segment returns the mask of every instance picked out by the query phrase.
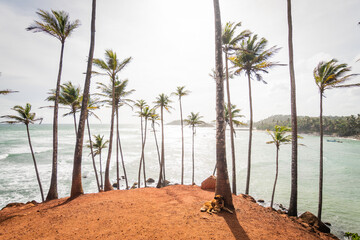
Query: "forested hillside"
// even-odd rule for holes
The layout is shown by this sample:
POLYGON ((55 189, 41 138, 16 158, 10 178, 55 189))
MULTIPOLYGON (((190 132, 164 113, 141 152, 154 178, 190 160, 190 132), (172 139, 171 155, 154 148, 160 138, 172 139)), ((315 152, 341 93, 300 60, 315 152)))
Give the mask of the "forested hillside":
MULTIPOLYGON (((356 116, 344 116, 340 117, 336 116, 323 116, 324 128, 324 134, 330 135, 343 136, 353 136, 360 135, 360 113, 356 116)), ((286 126, 291 127, 290 115, 275 115, 255 123, 256 128, 260 130, 264 130, 268 129, 273 130, 275 125, 286 126)), ((298 133, 319 133, 319 117, 298 116, 298 133)))

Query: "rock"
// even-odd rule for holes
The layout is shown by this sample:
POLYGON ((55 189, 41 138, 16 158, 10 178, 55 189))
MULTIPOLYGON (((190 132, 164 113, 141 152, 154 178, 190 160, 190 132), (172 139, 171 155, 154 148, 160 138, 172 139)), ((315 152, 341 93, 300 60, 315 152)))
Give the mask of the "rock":
POLYGON ((113 183, 112 187, 117 188, 118 187, 117 183, 113 183))
POLYGON ((39 204, 34 200, 27 202, 26 205, 31 204, 35 206, 39 204))
POLYGON ((156 181, 154 179, 150 178, 149 178, 145 181, 148 183, 154 183, 156 181))
POLYGON ((216 177, 212 175, 211 176, 204 180, 201 184, 201 189, 206 190, 215 191, 216 183, 216 177))
POLYGON ((131 189, 133 189, 137 188, 137 182, 136 182, 132 185, 131 189))
POLYGON ((327 222, 324 222, 324 224, 328 226, 332 226, 331 223, 327 222))
POLYGON ((168 186, 170 183, 170 181, 166 180, 164 180, 165 186, 168 186))
POLYGON ((314 227, 318 230, 325 233, 330 233, 330 228, 326 226, 323 222, 319 221, 319 220, 315 215, 310 212, 304 212, 300 217, 304 222, 314 227))
POLYGON ((11 203, 7 204, 4 208, 13 207, 17 207, 25 205, 24 203, 11 203))
POLYGON ((257 202, 262 203, 266 202, 262 199, 258 199, 260 200, 257 200, 257 202))
POLYGON ((281 204, 279 206, 280 209, 285 210, 287 209, 281 204))
POLYGON ((240 196, 247 200, 252 201, 250 202, 256 203, 256 201, 252 196, 245 194, 240 194, 242 195, 238 195, 240 196))
POLYGON ((121 179, 125 179, 125 176, 121 176, 121 179))

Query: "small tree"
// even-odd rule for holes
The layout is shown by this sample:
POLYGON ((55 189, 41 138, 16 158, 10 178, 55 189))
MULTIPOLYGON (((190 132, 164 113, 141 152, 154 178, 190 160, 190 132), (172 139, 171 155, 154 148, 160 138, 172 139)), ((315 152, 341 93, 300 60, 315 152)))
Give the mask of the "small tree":
POLYGON ((203 117, 198 115, 200 114, 198 113, 194 114, 192 111, 191 113, 187 118, 185 121, 187 125, 189 125, 192 129, 192 185, 195 185, 194 178, 195 165, 194 162, 194 152, 195 154, 194 147, 194 139, 196 132, 196 126, 201 125, 199 124, 204 124, 204 121, 200 120, 203 117))
POLYGON ((94 152, 94 156, 95 156, 99 155, 100 171, 100 176, 101 182, 100 186, 101 190, 104 190, 103 180, 102 171, 102 161, 101 157, 102 151, 103 149, 107 148, 108 140, 104 141, 104 135, 102 136, 101 137, 99 133, 98 135, 93 135, 94 139, 94 141, 92 141, 92 145, 95 151, 94 152))
POLYGON ((31 142, 30 134, 29 129, 29 124, 32 124, 37 121, 42 121, 42 118, 35 118, 37 114, 29 112, 31 111, 31 106, 28 102, 25 107, 19 106, 18 105, 13 107, 12 110, 16 111, 18 115, 9 115, 1 116, 1 118, 7 118, 12 120, 6 121, 2 121, 5 123, 12 124, 21 123, 25 124, 27 132, 29 146, 31 151, 32 156, 36 174, 40 190, 42 200, 44 203, 44 196, 39 174, 35 157, 31 142))

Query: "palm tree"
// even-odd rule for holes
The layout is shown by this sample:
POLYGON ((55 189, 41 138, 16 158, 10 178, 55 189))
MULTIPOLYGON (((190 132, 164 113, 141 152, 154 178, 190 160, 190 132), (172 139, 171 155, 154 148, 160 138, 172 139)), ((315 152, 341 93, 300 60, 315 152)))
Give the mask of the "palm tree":
MULTIPOLYGON (((75 136, 77 133, 76 116, 76 112, 80 110, 81 106, 80 105, 82 98, 80 94, 81 89, 79 86, 75 87, 70 81, 66 83, 61 85, 60 84, 59 104, 70 107, 70 112, 64 114, 63 116, 73 115, 74 124, 75 130, 75 136)), ((51 90, 50 95, 46 100, 49 101, 55 101, 56 95, 55 90, 51 90)))
MULTIPOLYGON (((139 117, 140 115, 141 125, 141 141, 142 147, 143 149, 144 136, 143 127, 144 129, 143 122, 143 115, 141 114, 143 110, 144 107, 147 106, 146 101, 142 99, 138 100, 137 100, 134 105, 135 107, 139 108, 138 115, 139 117)), ((141 157, 140 163, 140 167, 141 169, 142 159, 142 155, 141 157)), ((138 188, 140 188, 140 181, 138 184, 138 188)), ((146 186, 146 182, 145 181, 144 186, 146 186)))
POLYGON ((156 109, 152 108, 152 113, 150 117, 150 118, 152 125, 151 125, 153 130, 155 141, 157 149, 158 158, 159 162, 159 168, 161 165, 161 160, 159 148, 156 134, 155 125, 156 124, 160 125, 156 122, 156 121, 160 119, 159 115, 156 113, 156 109))
MULTIPOLYGON (((244 115, 240 114, 241 110, 241 109, 236 108, 236 105, 232 104, 231 105, 231 113, 229 116, 229 112, 227 104, 224 105, 225 115, 225 119, 226 125, 229 125, 230 127, 230 115, 232 120, 232 121, 234 125, 238 127, 240 126, 244 126, 247 124, 237 120, 237 119, 245 117, 244 115)), ((235 129, 233 129, 234 136, 236 134, 235 129)), ((226 126, 225 127, 226 129, 226 126)))
POLYGON ((333 59, 327 62, 320 62, 316 68, 315 68, 313 73, 316 85, 318 86, 320 94, 320 163, 319 186, 319 194, 318 217, 321 222, 322 204, 323 180, 323 121, 322 117, 323 107, 322 101, 325 89, 338 88, 360 86, 360 84, 354 84, 344 85, 344 82, 348 81, 352 77, 359 74, 346 74, 351 71, 351 67, 346 64, 338 64, 338 60, 333 59))
POLYGON ((96 6, 96 0, 93 0, 92 3, 91 28, 91 35, 89 52, 87 64, 87 69, 85 79, 82 103, 81 108, 80 116, 78 133, 77 135, 75 148, 73 170, 72 183, 71 194, 70 198, 74 198, 84 193, 83 192, 81 178, 81 169, 82 155, 83 141, 85 126, 85 121, 88 115, 88 106, 90 91, 90 85, 92 69, 94 49, 95 43, 95 28, 96 6))
POLYGON ((252 95, 251 90, 251 79, 254 75, 258 81, 261 81, 266 84, 261 74, 259 73, 268 73, 268 69, 279 64, 272 62, 267 60, 274 55, 280 48, 274 46, 266 50, 265 49, 267 45, 267 41, 264 37, 257 41, 257 35, 249 37, 247 41, 243 40, 238 47, 239 49, 234 57, 230 57, 230 59, 237 69, 236 68, 235 74, 240 75, 243 71, 248 76, 249 92, 250 116, 249 134, 248 157, 248 162, 247 177, 245 194, 249 194, 251 163, 252 132, 253 124, 252 95))
MULTIPOLYGON (((117 78, 117 74, 131 61, 131 57, 127 58, 120 62, 117 58, 116 53, 111 50, 106 50, 105 55, 105 61, 100 59, 94 59, 93 64, 97 67, 106 72, 101 75, 108 75, 112 82, 112 105, 111 122, 110 131, 109 146, 107 159, 105 173, 105 186, 103 190, 108 191, 113 189, 110 180, 109 176, 110 168, 110 164, 112 148, 112 142, 114 126, 114 118, 116 107, 116 101, 115 94, 116 90, 115 86, 117 78)), ((101 73, 94 72, 92 73, 99 74, 101 73)))
POLYGON ((19 91, 15 91, 8 89, 4 89, 6 90, 0 90, 0 95, 6 95, 12 93, 18 92, 19 91))
POLYGON ((216 79, 216 153, 217 171, 216 186, 215 195, 222 195, 224 199, 225 206, 230 209, 234 209, 231 190, 229 182, 227 166, 226 159, 225 136, 224 106, 224 92, 223 79, 224 81, 223 72, 222 53, 221 30, 221 20, 219 2, 218 0, 213 0, 214 8, 215 30, 215 51, 216 75, 215 73, 216 79))
POLYGON ((160 188, 161 186, 165 186, 166 175, 165 174, 165 159, 164 152, 165 154, 164 145, 164 122, 163 124, 164 116, 164 109, 169 112, 170 107, 171 109, 170 103, 172 102, 169 98, 168 96, 163 93, 157 97, 155 103, 155 108, 160 108, 161 129, 162 135, 161 154, 161 161, 159 177, 157 188, 160 188))
POLYGON ((37 121, 42 121, 42 118, 36 118, 36 114, 30 112, 31 110, 31 106, 28 102, 25 107, 19 106, 18 105, 13 107, 12 110, 16 111, 18 115, 9 115, 1 116, 1 118, 5 118, 12 119, 8 121, 4 121, 4 123, 12 124, 21 123, 25 124, 27 132, 28 139, 29 145, 31 152, 35 169, 36 175, 40 190, 42 200, 44 203, 44 196, 42 187, 39 174, 35 157, 31 142, 30 134, 29 129, 29 124, 32 124, 37 121))
MULTIPOLYGON (((223 29, 222 34, 222 48, 225 55, 226 80, 226 86, 228 106, 229 110, 231 108, 230 91, 229 81, 228 58, 229 54, 233 51, 236 44, 241 40, 249 36, 251 31, 246 30, 235 36, 235 31, 237 27, 241 26, 241 22, 236 24, 232 22, 228 22, 223 29)), ((230 135, 231 144, 232 158, 232 181, 233 193, 236 194, 236 166, 235 153, 234 138, 234 134, 232 117, 233 116, 229 115, 230 135)))
MULTIPOLYGON (((118 110, 121 106, 126 105, 133 107, 129 104, 133 101, 127 98, 125 98, 135 91, 134 89, 127 91, 126 92, 126 88, 128 84, 128 80, 126 79, 122 81, 120 80, 115 80, 115 102, 116 124, 116 132, 117 138, 116 136, 117 141, 116 154, 117 177, 117 188, 119 189, 120 185, 119 180, 120 180, 119 171, 119 149, 121 158, 123 170, 126 184, 126 188, 128 189, 128 183, 126 171, 124 163, 124 159, 122 149, 120 136, 119 125, 119 114, 118 110)), ((97 83, 98 87, 97 88, 101 90, 102 93, 96 95, 98 95, 107 98, 107 99, 103 101, 111 106, 112 104, 112 88, 113 88, 112 84, 108 85, 101 83, 97 83)))
POLYGON ((194 164, 194 137, 196 133, 196 126, 204 123, 204 121, 200 120, 203 117, 198 115, 200 114, 198 113, 194 114, 192 111, 189 116, 188 114, 187 120, 186 118, 185 120, 186 124, 190 126, 192 129, 192 185, 195 185, 194 178, 195 165, 194 164))
POLYGON ((291 98, 291 115, 292 149, 291 172, 291 186, 290 201, 288 213, 289 216, 297 216, 297 177, 298 173, 297 166, 297 154, 298 150, 297 144, 298 146, 297 139, 297 121, 296 98, 296 91, 295 76, 293 56, 292 26, 291 2, 291 0, 287 0, 287 5, 288 27, 288 35, 289 57, 289 68, 290 76, 291 98))
POLYGON ((93 150, 93 145, 91 140, 91 136, 89 120, 89 116, 94 116, 98 119, 100 120, 98 116, 92 111, 98 109, 99 109, 99 101, 100 100, 96 99, 89 98, 88 105, 87 109, 88 111, 86 122, 87 125, 89 142, 90 154, 92 158, 93 166, 97 184, 99 193, 101 190, 101 189, 98 177, 95 161, 95 156, 93 150))
POLYGON ((90 142, 92 142, 92 145, 95 151, 94 152, 94 156, 95 156, 99 155, 100 171, 100 176, 101 182, 100 187, 102 191, 104 189, 102 171, 102 163, 101 154, 103 149, 107 148, 108 140, 104 141, 104 135, 102 136, 101 137, 99 133, 98 135, 93 135, 94 139, 95 140, 90 142))
POLYGON ((60 60, 57 80, 55 94, 54 110, 53 127, 53 148, 52 173, 50 186, 48 194, 46 200, 58 199, 57 184, 57 162, 58 140, 58 111, 59 97, 61 78, 63 57, 65 41, 80 24, 80 20, 76 20, 72 22, 70 21, 68 13, 64 11, 56 11, 52 10, 51 13, 40 9, 40 10, 35 13, 40 17, 41 21, 36 21, 27 28, 26 29, 27 31, 40 32, 46 33, 58 39, 61 43, 61 47, 60 60))
POLYGON ((184 171, 184 142, 183 125, 182 107, 182 103, 181 100, 183 96, 186 96, 190 94, 190 91, 186 90, 185 91, 185 86, 181 86, 177 87, 176 91, 171 94, 174 95, 178 96, 180 108, 181 125, 182 141, 182 153, 181 170, 181 185, 183 185, 184 171))
POLYGON ((268 133, 272 138, 274 140, 266 142, 268 144, 275 144, 276 148, 276 172, 274 184, 272 194, 270 207, 272 208, 273 207, 273 203, 275 191, 278 175, 278 154, 280 149, 280 145, 283 144, 287 144, 291 142, 292 135, 286 135, 287 132, 291 131, 291 129, 285 126, 280 126, 276 125, 275 127, 275 131, 273 131, 267 130, 268 133))
POLYGON ((140 178, 141 168, 143 164, 144 185, 146 188, 146 178, 145 161, 144 152, 146 140, 147 127, 147 123, 148 119, 153 115, 152 111, 149 106, 145 106, 139 114, 144 118, 145 122, 144 135, 142 145, 142 151, 140 159, 139 169, 138 176, 138 186, 140 189, 140 178))

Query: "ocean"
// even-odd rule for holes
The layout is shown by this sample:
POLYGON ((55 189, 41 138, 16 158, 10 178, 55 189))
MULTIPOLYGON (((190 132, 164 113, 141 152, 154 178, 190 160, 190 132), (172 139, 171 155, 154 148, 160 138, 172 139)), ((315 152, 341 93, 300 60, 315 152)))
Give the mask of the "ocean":
MULTIPOLYGON (((342 238, 344 232, 355 232, 360 233, 360 180, 359 176, 360 162, 360 141, 349 139, 342 139, 330 137, 324 137, 324 166, 323 221, 331 223, 331 232, 342 238), (336 139, 342 142, 327 142, 336 139)), ((8 125, 0 124, 0 209, 10 202, 26 202, 32 200, 40 202, 41 198, 28 143, 25 125, 8 125)), ((305 146, 299 146, 298 175, 298 214, 309 211, 317 215, 318 197, 319 151, 319 136, 305 135, 298 141, 305 146)), ((266 132, 254 130, 253 135, 252 160, 250 194, 256 199, 265 199, 265 205, 269 206, 275 174, 275 159, 276 149, 274 144, 265 144, 272 139, 266 132)), ((61 124, 59 128, 58 173, 58 187, 59 197, 67 197, 70 193, 75 141, 74 127, 70 124, 61 124)), ((52 159, 52 125, 48 124, 30 125, 30 132, 44 192, 45 198, 50 184, 52 159)), ((215 166, 215 127, 206 128, 197 128, 195 139, 195 184, 200 185, 203 180, 212 174, 215 166)), ((141 139, 140 124, 121 124, 120 132, 125 164, 130 187, 136 181, 141 153, 141 139)), ((165 125, 165 148, 166 176, 171 184, 180 183, 181 177, 181 126, 165 125)), ((290 183, 291 145, 281 145, 279 155, 279 176, 274 201, 288 208, 290 195, 290 183)), ((237 190, 239 194, 245 192, 247 161, 248 131, 238 129, 235 140, 237 167, 237 190)), ((158 179, 159 171, 158 157, 153 132, 148 129, 145 151, 146 170, 147 178, 158 179)), ((83 186, 85 193, 91 193, 98 192, 89 149, 84 147, 82 164, 83 186)), ((191 128, 185 126, 185 171, 184 184, 191 184, 192 165, 191 154, 191 128)), ((105 140, 109 135, 109 124, 92 124, 91 129, 91 135, 105 135, 105 140)), ((110 178, 112 183, 116 183, 116 152, 114 148, 112 154, 110 178)), ((231 179, 231 156, 229 140, 227 142, 227 151, 228 171, 231 179)), ((105 167, 107 149, 102 153, 102 162, 105 167)), ((160 147, 161 141, 161 133, 157 125, 157 136, 160 147)), ((120 180, 121 189, 125 189, 125 181, 120 180)), ((99 156, 96 160, 99 171, 99 156)), ((85 137, 87 143, 88 135, 86 131, 85 137)))

